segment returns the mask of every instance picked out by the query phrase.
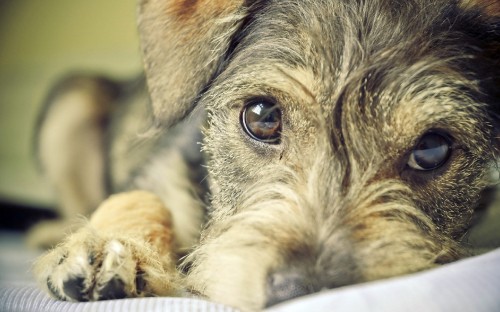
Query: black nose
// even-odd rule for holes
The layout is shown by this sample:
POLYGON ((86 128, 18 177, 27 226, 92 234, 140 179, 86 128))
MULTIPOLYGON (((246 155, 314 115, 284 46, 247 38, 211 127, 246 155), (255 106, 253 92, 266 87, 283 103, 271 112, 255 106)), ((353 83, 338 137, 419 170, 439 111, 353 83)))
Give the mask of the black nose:
POLYGON ((309 283, 303 274, 296 272, 278 272, 280 271, 269 274, 268 278, 267 289, 267 299, 266 306, 268 307, 284 301, 309 294, 314 292, 314 287, 309 283))

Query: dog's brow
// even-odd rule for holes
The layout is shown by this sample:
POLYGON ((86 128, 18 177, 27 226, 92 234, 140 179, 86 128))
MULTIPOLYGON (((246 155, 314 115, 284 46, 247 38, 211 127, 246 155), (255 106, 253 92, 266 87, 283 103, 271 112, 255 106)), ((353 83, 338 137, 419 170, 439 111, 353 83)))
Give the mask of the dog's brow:
POLYGON ((299 79, 290 74, 283 69, 278 66, 273 66, 276 70, 287 78, 294 83, 299 86, 299 87, 304 93, 306 95, 312 100, 316 100, 316 97, 312 91, 299 79))

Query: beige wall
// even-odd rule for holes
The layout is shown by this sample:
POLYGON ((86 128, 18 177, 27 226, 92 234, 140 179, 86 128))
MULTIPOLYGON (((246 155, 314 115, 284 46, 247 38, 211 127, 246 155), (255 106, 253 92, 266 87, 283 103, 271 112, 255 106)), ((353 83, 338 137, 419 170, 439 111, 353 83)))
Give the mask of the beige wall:
POLYGON ((34 122, 42 100, 50 84, 61 75, 71 70, 78 69, 98 71, 117 76, 131 76, 141 69, 135 26, 135 0, 0 0, 0 199, 19 201, 32 204, 49 205, 53 202, 50 189, 37 174, 31 154, 31 140, 34 122))

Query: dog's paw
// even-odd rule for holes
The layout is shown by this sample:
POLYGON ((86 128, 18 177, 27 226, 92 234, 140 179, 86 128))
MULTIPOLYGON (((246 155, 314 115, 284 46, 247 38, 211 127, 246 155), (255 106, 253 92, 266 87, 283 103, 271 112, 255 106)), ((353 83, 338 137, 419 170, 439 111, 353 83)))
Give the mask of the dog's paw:
POLYGON ((171 259, 162 257, 146 242, 129 237, 119 237, 99 235, 88 226, 69 237, 66 241, 37 260, 34 267, 35 274, 39 282, 51 295, 60 300, 77 301, 88 301, 157 295, 176 295, 178 291, 178 285, 177 273, 171 259))

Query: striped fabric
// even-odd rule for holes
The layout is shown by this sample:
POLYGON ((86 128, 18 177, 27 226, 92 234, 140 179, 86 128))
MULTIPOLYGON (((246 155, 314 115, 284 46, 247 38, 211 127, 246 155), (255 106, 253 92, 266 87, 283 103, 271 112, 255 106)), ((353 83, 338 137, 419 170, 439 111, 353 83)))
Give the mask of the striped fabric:
POLYGON ((50 298, 46 294, 41 292, 34 284, 29 285, 0 285, 0 312, 86 312, 90 311, 95 312, 142 312, 146 311, 151 312, 186 312, 190 311, 209 312, 235 312, 235 309, 222 305, 198 299, 184 298, 138 298, 79 303, 60 301, 50 298))

